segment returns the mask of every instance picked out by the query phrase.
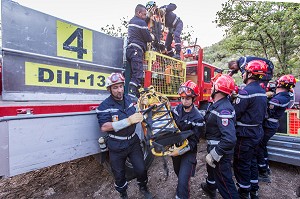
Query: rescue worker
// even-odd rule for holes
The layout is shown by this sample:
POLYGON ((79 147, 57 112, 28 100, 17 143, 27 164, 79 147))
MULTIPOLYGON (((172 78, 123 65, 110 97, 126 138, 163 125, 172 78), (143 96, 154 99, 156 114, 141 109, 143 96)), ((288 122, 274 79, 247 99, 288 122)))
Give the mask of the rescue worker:
POLYGON ((199 141, 201 133, 203 137, 205 126, 204 120, 198 109, 193 105, 199 93, 199 89, 197 85, 189 79, 179 87, 178 94, 180 95, 181 103, 173 110, 172 114, 177 126, 181 131, 192 130, 194 134, 187 138, 188 142, 187 146, 181 149, 175 150, 169 155, 172 156, 173 166, 175 172, 178 178, 176 193, 176 199, 185 199, 189 198, 189 184, 190 178, 194 176, 195 172, 196 163, 197 163, 196 157, 197 151, 197 145, 199 141))
POLYGON ((276 91, 274 96, 268 101, 267 116, 263 124, 264 134, 263 138, 259 144, 257 157, 259 173, 259 180, 266 182, 271 182, 268 173, 268 167, 269 169, 268 161, 268 157, 267 144, 271 137, 276 133, 279 126, 279 120, 283 115, 290 102, 291 98, 289 91, 295 87, 296 81, 295 77, 292 75, 282 75, 277 81, 276 91))
POLYGON ((266 114, 267 106, 267 97, 264 89, 260 85, 260 81, 267 71, 267 65, 264 61, 258 60, 254 60, 246 64, 242 77, 243 81, 246 85, 243 90, 239 90, 238 95, 233 104, 236 112, 236 118, 237 122, 236 129, 237 140, 234 152, 234 158, 233 165, 235 177, 237 181, 239 195, 241 199, 246 199, 250 198, 250 191, 251 193, 251 198, 257 198, 258 182, 258 174, 256 156, 256 149, 263 136, 263 131, 262 124, 266 114))
POLYGON ((147 48, 147 42, 154 40, 154 35, 152 35, 148 29, 147 24, 145 20, 146 19, 147 11, 144 5, 138 4, 135 9, 135 16, 129 21, 128 28, 128 45, 126 51, 126 56, 127 60, 130 64, 131 70, 131 78, 129 84, 129 95, 134 98, 139 96, 138 89, 141 85, 142 80, 143 76, 143 61, 144 53, 147 48))
POLYGON ((140 140, 138 136, 135 132, 136 124, 142 121, 143 117, 141 113, 136 113, 136 109, 128 95, 124 95, 124 82, 125 80, 122 74, 118 73, 112 73, 106 80, 106 89, 110 92, 110 96, 103 101, 96 110, 99 125, 102 132, 107 132, 109 137, 107 141, 107 146, 109 150, 110 165, 115 179, 115 188, 120 194, 121 198, 125 199, 128 198, 127 193, 127 181, 125 177, 125 162, 128 157, 137 176, 137 181, 139 186, 139 190, 144 194, 145 198, 152 198, 151 194, 148 190, 147 185, 148 179, 144 161, 142 149, 140 145, 140 140))
MULTIPOLYGON (((159 8, 161 12, 161 13, 165 13, 165 27, 168 28, 168 33, 166 37, 165 46, 167 50, 167 55, 171 57, 173 57, 177 59, 180 59, 181 47, 181 40, 180 36, 182 32, 183 28, 183 23, 181 19, 174 13, 173 12, 177 7, 175 4, 171 3, 169 5, 165 5, 159 8), (174 39, 175 43, 175 55, 173 51, 171 45, 174 39)), ((149 1, 146 5, 147 10, 150 12, 157 12, 156 9, 158 9, 155 1, 149 1)))
POLYGON ((228 75, 222 75, 213 79, 213 84, 211 97, 213 101, 213 105, 210 105, 205 116, 206 128, 205 138, 207 139, 207 145, 206 166, 208 175, 205 182, 200 184, 203 190, 210 198, 216 198, 216 189, 218 189, 222 197, 225 198, 240 199, 232 177, 231 164, 236 140, 235 119, 236 121, 235 112, 229 97, 235 89, 235 84, 233 78, 228 75))
POLYGON ((228 63, 228 68, 232 71, 228 74, 231 75, 231 76, 238 72, 239 69, 243 74, 246 64, 253 60, 260 60, 264 61, 267 65, 267 70, 266 74, 262 79, 261 77, 260 82, 264 83, 265 88, 266 87, 268 83, 273 77, 274 66, 272 62, 269 60, 264 58, 252 56, 243 56, 245 57, 241 57, 237 60, 231 61, 228 63))

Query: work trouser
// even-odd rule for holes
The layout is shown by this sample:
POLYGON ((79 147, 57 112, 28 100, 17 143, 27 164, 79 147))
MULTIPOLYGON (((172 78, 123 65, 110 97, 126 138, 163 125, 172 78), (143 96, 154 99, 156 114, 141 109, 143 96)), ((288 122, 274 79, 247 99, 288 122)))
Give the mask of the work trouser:
POLYGON ((173 36, 174 34, 175 50, 176 54, 180 55, 181 49, 181 40, 180 36, 183 29, 183 23, 179 18, 178 21, 176 23, 174 28, 169 28, 169 31, 167 35, 165 45, 169 56, 173 56, 175 54, 173 54, 171 45, 173 40, 173 36))
POLYGON ((173 157, 172 156, 174 171, 178 178, 177 188, 176 191, 176 195, 181 199, 188 199, 189 197, 189 182, 191 177, 194 176, 195 172, 196 163, 197 163, 196 157, 196 153, 194 152, 188 152, 184 154, 179 156, 173 157))
POLYGON ((131 145, 125 149, 121 150, 113 150, 109 149, 109 151, 110 163, 115 180, 115 187, 117 191, 121 193, 126 191, 127 187, 127 181, 125 175, 125 162, 128 157, 130 161, 137 176, 137 181, 139 186, 146 186, 146 185, 148 181, 147 172, 145 166, 143 154, 141 146, 138 138, 131 138, 137 140, 131 145))
POLYGON ((276 133, 277 129, 268 128, 264 128, 264 134, 263 138, 260 143, 258 147, 257 156, 257 160, 259 172, 263 173, 267 172, 268 166, 269 168, 268 161, 268 157, 267 144, 271 137, 276 133))
MULTIPOLYGON (((239 196, 233 180, 232 177, 232 171, 231 166, 232 154, 225 154, 220 160, 219 162, 214 161, 216 162, 213 163, 217 166, 214 168, 207 164, 206 165, 208 176, 206 180, 209 189, 214 189, 218 188, 219 192, 223 198, 239 199, 239 196)), ((215 146, 211 145, 207 145, 207 152, 209 153, 215 146)))
POLYGON ((254 139, 249 137, 243 137, 237 136, 237 140, 234 151, 234 159, 233 164, 234 172, 239 188, 243 190, 244 192, 248 192, 252 189, 253 191, 258 190, 258 173, 256 157, 256 151, 259 143, 261 139, 259 138, 254 139))
POLYGON ((131 84, 137 87, 141 86, 141 84, 143 76, 143 57, 144 55, 142 49, 139 48, 135 46, 128 46, 126 50, 126 58, 129 63, 130 63, 131 73, 131 77, 129 85, 130 84, 131 84))

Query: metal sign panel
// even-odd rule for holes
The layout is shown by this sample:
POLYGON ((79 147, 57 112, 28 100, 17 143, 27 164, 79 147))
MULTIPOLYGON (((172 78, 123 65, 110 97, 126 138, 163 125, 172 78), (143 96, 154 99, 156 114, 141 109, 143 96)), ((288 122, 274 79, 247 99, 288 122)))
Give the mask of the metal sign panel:
POLYGON ((123 39, 110 36, 57 18, 31 9, 20 5, 12 1, 6 0, 2 0, 2 36, 3 58, 3 91, 2 95, 4 100, 98 100, 107 96, 107 92, 105 88, 105 80, 110 73, 123 70, 123 39))

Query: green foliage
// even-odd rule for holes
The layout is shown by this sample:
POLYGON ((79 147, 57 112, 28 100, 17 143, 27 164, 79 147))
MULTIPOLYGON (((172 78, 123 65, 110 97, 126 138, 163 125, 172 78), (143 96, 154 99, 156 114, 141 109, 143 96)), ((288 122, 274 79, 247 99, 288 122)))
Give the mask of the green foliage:
POLYGON ((125 38, 127 35, 127 31, 129 20, 127 15, 126 19, 124 16, 122 19, 120 19, 121 24, 118 26, 113 25, 115 24, 109 25, 104 26, 106 27, 101 27, 100 30, 104 33, 112 36, 117 37, 125 38))
MULTIPOLYGON (((109 25, 104 26, 106 27, 101 27, 100 30, 104 33, 115 37, 119 37, 124 38, 127 36, 127 31, 129 22, 128 15, 126 18, 124 17, 121 19, 120 20, 121 24, 118 26, 113 25, 115 24, 109 25)), ((192 40, 192 34, 194 33, 194 29, 193 26, 186 25, 188 26, 185 26, 181 35, 182 41, 185 41, 189 44, 187 45, 192 45, 196 42, 192 40)))
MULTIPOLYGON (((279 74, 286 73, 292 73, 299 68, 300 34, 300 4, 294 3, 266 2, 257 2, 238 0, 228 0, 226 3, 222 4, 222 10, 217 12, 215 22, 220 27, 225 27, 226 38, 222 41, 206 50, 206 51, 211 52, 210 55, 205 54, 205 60, 208 60, 218 64, 227 62, 235 56, 234 60, 240 56, 251 55, 264 57, 273 61, 275 65, 275 73, 279 74)), ((226 64, 221 64, 219 65, 223 66, 226 64)))
POLYGON ((182 32, 181 37, 182 41, 187 43, 189 45, 193 45, 195 44, 195 40, 193 40, 192 36, 194 32, 194 30, 193 26, 190 26, 188 25, 184 27, 182 32))

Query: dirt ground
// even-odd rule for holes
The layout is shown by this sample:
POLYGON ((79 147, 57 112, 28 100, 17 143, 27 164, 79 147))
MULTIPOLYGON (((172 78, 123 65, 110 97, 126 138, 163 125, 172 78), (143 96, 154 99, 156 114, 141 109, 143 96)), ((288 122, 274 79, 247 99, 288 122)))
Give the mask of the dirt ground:
MULTIPOLYGON (((114 183, 113 178, 105 167, 100 165, 92 156, 61 164, 20 175, 10 178, 0 180, 0 198, 17 198, 21 199, 34 198, 61 199, 71 198, 76 199, 86 198, 105 199, 111 198, 112 199, 118 198, 118 194, 114 189, 114 183)), ((261 183, 259 193, 261 199, 265 199, 269 198, 276 199, 296 199, 296 189, 300 184, 300 168, 293 166, 279 163, 271 162, 272 178, 272 183, 261 183)), ((163 167, 162 159, 157 156, 149 170, 149 189, 157 199, 168 199, 175 198, 175 192, 177 180, 172 168, 171 159, 167 157, 169 172, 169 178, 165 180, 166 176, 163 167)), ((204 181, 206 176, 206 172, 204 160, 205 153, 205 143, 201 139, 198 156, 198 163, 196 169, 196 176, 191 180, 190 187, 191 199, 208 198, 203 192, 199 184, 204 181)), ((129 184, 128 192, 129 198, 136 199, 143 198, 139 192, 135 180, 131 180, 129 184)), ((219 194, 217 198, 222 198, 219 194)))

